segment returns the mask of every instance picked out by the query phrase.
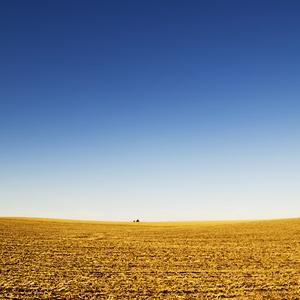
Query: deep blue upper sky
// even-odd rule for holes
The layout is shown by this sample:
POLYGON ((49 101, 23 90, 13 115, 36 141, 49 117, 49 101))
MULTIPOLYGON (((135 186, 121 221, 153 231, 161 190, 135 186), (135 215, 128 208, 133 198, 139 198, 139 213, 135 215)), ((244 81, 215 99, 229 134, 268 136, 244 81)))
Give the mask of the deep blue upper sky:
MULTIPOLYGON (((278 166, 280 175, 299 163, 297 154, 300 123, 299 119, 300 71, 300 1, 295 1, 60 1, 1 1, 0 9, 0 159, 6 192, 0 195, 2 203, 13 202, 20 210, 3 203, 5 214, 26 214, 9 182, 13 181, 18 186, 22 185, 26 199, 33 199, 30 205, 40 207, 27 213, 45 215, 51 203, 43 207, 43 190, 33 196, 31 188, 24 184, 24 178, 30 178, 32 186, 38 186, 37 180, 44 176, 44 181, 57 188, 53 181, 57 176, 58 169, 63 167, 64 179, 75 173, 84 174, 88 184, 78 180, 86 190, 97 190, 89 197, 103 209, 106 199, 97 188, 97 182, 92 184, 88 178, 95 178, 96 171, 85 166, 95 166, 119 174, 128 169, 135 179, 130 180, 126 174, 128 188, 121 197, 107 192, 119 206, 128 206, 127 199, 131 199, 136 186, 143 187, 139 196, 154 190, 158 193, 146 201, 164 201, 165 195, 157 185, 148 183, 158 175, 149 167, 157 164, 159 174, 164 178, 185 168, 194 188, 200 184, 200 177, 208 171, 218 175, 225 168, 235 178, 241 175, 240 164, 249 167, 269 159, 269 166, 278 166), (140 165, 144 165, 144 183, 135 180, 140 177, 140 165), (41 174, 40 165, 47 165, 41 174), (230 157, 239 157, 235 162, 230 157)), ((212 196, 211 192, 197 188, 189 206, 202 209, 205 197, 213 197, 217 203, 226 203, 221 194, 212 196)), ((117 189, 123 177, 112 176, 103 183, 117 189)), ((213 176, 205 185, 217 186, 224 184, 221 177, 216 182, 213 176)), ((126 214, 113 214, 107 207, 107 218, 127 218, 126 214)), ((89 212, 80 214, 82 209, 80 204, 72 216, 89 217, 89 212)), ((69 188, 60 199, 61 203, 73 197, 69 188)), ((235 188, 227 192, 230 199, 238 199, 235 188)), ((241 213, 230 217, 255 216, 244 211, 241 203, 241 213)), ((174 185, 187 177, 171 175, 174 185)), ((269 178, 270 168, 266 166, 264 178, 269 178)), ((179 210, 166 217, 180 217, 179 210)), ((253 174, 262 175, 259 168, 253 174)), ((137 214, 142 214, 144 202, 137 214)), ((189 213, 183 214, 182 218, 189 218, 189 213)), ((259 208, 254 206, 253 211, 259 213, 259 208)), ((207 216, 215 217, 208 209, 207 216)), ((261 190, 254 184, 258 195, 261 190)), ((170 187, 174 196, 179 194, 170 187)), ((155 218, 154 212, 147 217, 155 218)), ((280 215, 280 208, 274 214, 280 215)), ((292 209, 284 214, 292 214, 292 209)), ((220 214, 223 219, 229 216, 220 214)))

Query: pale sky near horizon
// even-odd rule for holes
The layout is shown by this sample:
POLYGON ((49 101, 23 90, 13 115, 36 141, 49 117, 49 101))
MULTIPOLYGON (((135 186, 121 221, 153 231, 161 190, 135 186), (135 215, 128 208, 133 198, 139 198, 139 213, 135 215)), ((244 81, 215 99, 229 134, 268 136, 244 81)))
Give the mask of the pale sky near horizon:
POLYGON ((25 216, 109 220, 195 220, 300 217, 300 143, 299 139, 300 119, 300 1, 170 1, 64 1, 13 1, 0 2, 0 216, 25 216))

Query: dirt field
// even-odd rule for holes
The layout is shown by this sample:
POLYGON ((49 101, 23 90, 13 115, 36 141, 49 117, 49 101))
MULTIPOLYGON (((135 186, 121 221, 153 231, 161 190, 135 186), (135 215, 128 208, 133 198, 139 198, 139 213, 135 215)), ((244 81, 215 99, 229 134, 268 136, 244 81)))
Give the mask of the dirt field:
POLYGON ((220 299, 300 299, 300 219, 270 221, 240 222, 150 223, 113 223, 81 222, 29 219, 16 219, 0 218, 0 299, 220 299))

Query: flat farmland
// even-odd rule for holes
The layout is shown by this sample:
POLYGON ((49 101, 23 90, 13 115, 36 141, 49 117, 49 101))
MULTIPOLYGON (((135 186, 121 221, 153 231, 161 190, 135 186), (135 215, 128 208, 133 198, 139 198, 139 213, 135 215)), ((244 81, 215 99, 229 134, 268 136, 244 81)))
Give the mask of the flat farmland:
POLYGON ((268 221, 215 222, 133 223, 93 222, 16 218, 0 218, 0 299, 7 299, 267 299, 300 299, 300 219, 292 219, 268 221))

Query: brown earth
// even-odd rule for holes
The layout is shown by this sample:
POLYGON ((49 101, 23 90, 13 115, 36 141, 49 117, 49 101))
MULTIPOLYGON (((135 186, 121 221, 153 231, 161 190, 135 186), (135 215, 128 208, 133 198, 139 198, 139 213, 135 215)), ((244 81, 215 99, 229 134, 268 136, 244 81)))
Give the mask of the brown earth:
POLYGON ((36 219, 0 218, 0 299, 7 299, 227 299, 300 299, 300 219, 275 220, 271 221, 163 223, 119 223, 64 221, 36 219))

